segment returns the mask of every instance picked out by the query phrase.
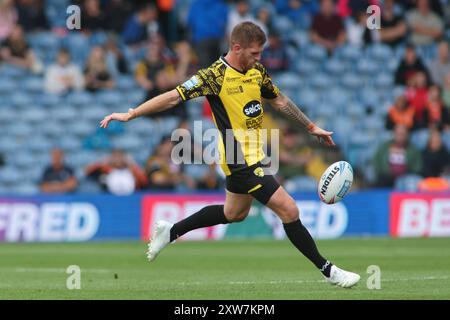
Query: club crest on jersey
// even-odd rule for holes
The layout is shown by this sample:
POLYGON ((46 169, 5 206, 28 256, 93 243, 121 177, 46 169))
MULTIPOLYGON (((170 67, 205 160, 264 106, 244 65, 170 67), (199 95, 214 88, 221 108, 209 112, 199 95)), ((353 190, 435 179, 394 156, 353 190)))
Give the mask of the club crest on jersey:
POLYGON ((244 114, 248 117, 255 117, 259 116, 262 112, 262 107, 260 102, 255 100, 253 100, 245 105, 243 109, 244 114))
POLYGON ((185 81, 182 85, 186 90, 189 90, 199 85, 200 82, 197 76, 192 76, 189 80, 185 81))
POLYGON ((260 167, 256 168, 253 172, 256 176, 260 177, 264 177, 264 172, 262 168, 260 167))

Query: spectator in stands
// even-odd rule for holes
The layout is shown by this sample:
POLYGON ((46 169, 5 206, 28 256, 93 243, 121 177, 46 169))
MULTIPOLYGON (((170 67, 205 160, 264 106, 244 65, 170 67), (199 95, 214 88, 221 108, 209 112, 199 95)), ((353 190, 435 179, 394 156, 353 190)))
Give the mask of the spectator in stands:
POLYGON ((444 173, 445 169, 450 170, 450 154, 443 143, 441 133, 435 129, 431 129, 429 138, 426 149, 425 149, 422 154, 424 165, 422 172, 423 177, 437 177, 444 173))
POLYGON ((381 15, 381 29, 378 30, 380 38, 380 41, 391 46, 396 46, 404 41, 407 33, 407 26, 403 16, 397 15, 394 11, 394 0, 385 0, 383 4, 381 15))
POLYGON ((447 73, 444 79, 444 82, 442 92, 442 98, 444 105, 450 113, 450 72, 448 73, 447 73))
POLYGON ((395 100, 394 105, 391 106, 386 117, 386 124, 385 126, 387 130, 391 130, 398 125, 403 125, 409 130, 413 129, 414 123, 414 115, 415 111, 413 106, 409 104, 404 94, 400 94, 395 100))
POLYGON ((271 33, 274 29, 273 23, 270 10, 267 6, 262 6, 257 10, 256 17, 256 24, 261 27, 261 28, 266 34, 266 35, 271 33))
POLYGON ((93 178, 100 184, 105 191, 117 195, 127 195, 131 194, 137 190, 146 187, 148 183, 148 181, 144 171, 135 163, 131 157, 126 155, 122 150, 113 150, 110 156, 103 160, 89 165, 85 169, 86 176, 93 178))
POLYGON ((46 30, 50 29, 49 28, 49 23, 46 15, 45 8, 45 4, 43 0, 17 0, 18 22, 23 28, 27 32, 46 30))
MULTIPOLYGON (((236 25, 242 22, 247 21, 251 22, 256 23, 256 19, 250 12, 250 8, 249 4, 247 0, 237 0, 233 9, 230 10, 227 23, 226 32, 228 38, 231 34, 231 32, 236 25)), ((263 30, 267 35, 267 30, 263 30)))
POLYGON ((124 43, 128 45, 136 46, 141 44, 145 41, 150 37, 152 33, 158 32, 157 13, 155 6, 147 4, 139 9, 137 13, 130 17, 125 26, 122 33, 122 38, 124 43))
POLYGON ((175 164, 171 159, 171 155, 174 144, 170 137, 163 137, 160 143, 157 147, 153 155, 149 157, 146 163, 145 169, 149 182, 149 188, 171 190, 175 190, 178 185, 184 185, 191 189, 195 188, 195 181, 183 173, 183 169, 182 165, 175 164))
POLYGON ((400 85, 407 85, 408 81, 414 76, 414 74, 420 71, 424 72, 428 81, 430 78, 429 73, 421 58, 417 56, 414 46, 408 45, 405 49, 404 56, 396 70, 395 75, 395 84, 400 85))
POLYGON ((37 58, 27 42, 24 35, 22 27, 17 24, 12 31, 10 35, 2 44, 0 51, 0 57, 1 61, 26 69, 31 71, 34 73, 41 73, 43 70, 43 66, 37 58))
POLYGON ((365 11, 357 11, 353 13, 351 18, 349 18, 346 24, 346 31, 348 43, 352 45, 361 47, 371 43, 378 42, 379 37, 377 28, 372 30, 367 27, 367 19, 368 17, 365 11))
POLYGON ((434 85, 429 88, 427 96, 427 100, 425 105, 423 118, 424 126, 431 128, 436 128, 440 130, 445 129, 449 129, 450 127, 449 114, 447 108, 445 108, 441 99, 441 95, 440 88, 436 85, 434 85))
POLYGON ((312 17, 318 13, 319 9, 318 5, 316 0, 276 0, 275 2, 276 8, 279 14, 286 16, 298 27, 305 30, 309 29, 311 25, 312 17))
POLYGON ((223 0, 194 0, 191 5, 188 15, 188 23, 191 33, 191 39, 196 53, 199 59, 200 68, 205 68, 215 61, 221 54, 221 42, 224 40, 226 31, 226 22, 228 19, 228 8, 223 0))
POLYGON ((81 16, 81 26, 83 31, 88 32, 94 32, 106 29, 107 24, 107 20, 105 15, 101 7, 99 0, 85 0, 83 7, 84 10, 81 16))
POLYGON ((64 162, 64 155, 62 150, 58 149, 53 149, 51 153, 52 160, 51 165, 46 168, 42 176, 40 186, 41 191, 47 193, 67 193, 75 191, 77 187, 77 180, 74 174, 74 170, 68 166, 64 162))
POLYGON ((112 72, 115 77, 119 74, 124 74, 128 73, 128 63, 123 53, 118 46, 117 42, 118 40, 114 34, 110 34, 105 44, 105 52, 108 68, 112 72))
MULTIPOLYGON (((190 60, 190 48, 186 41, 178 44, 176 49, 178 61, 173 62, 168 59, 163 57, 160 46, 153 44, 148 48, 146 59, 138 63, 135 73, 135 78, 139 86, 147 91, 147 100, 152 98, 169 89, 175 86, 180 79, 185 79, 187 75, 187 71, 190 60)), ((178 106, 154 115, 150 117, 178 116, 182 118, 187 117, 185 108, 183 104, 179 104, 178 106)))
POLYGON ((440 41, 438 48, 438 54, 435 60, 431 63, 430 68, 431 75, 432 77, 433 83, 443 87, 444 82, 444 78, 446 74, 450 73, 450 61, 449 44, 445 41, 440 41))
POLYGON ((422 160, 420 152, 416 148, 409 144, 409 133, 407 128, 402 125, 397 125, 394 130, 393 140, 388 141, 379 146, 375 154, 373 163, 377 179, 377 186, 382 187, 393 187, 397 178, 406 174, 418 174, 422 169, 422 160))
POLYGON ((46 71, 45 76, 45 88, 47 92, 57 94, 63 94, 67 93, 72 90, 82 90, 84 87, 84 79, 82 71, 80 67, 72 63, 71 62, 71 57, 69 51, 66 49, 61 49, 58 53, 56 63, 50 65, 46 71))
POLYGON ((428 92, 428 88, 426 76, 424 72, 417 72, 412 78, 408 80, 408 86, 405 94, 407 98, 409 104, 413 106, 415 114, 415 128, 424 127, 424 112, 427 101, 428 92))
POLYGON ((126 23, 132 13, 132 5, 129 1, 125 0, 110 0, 106 6, 106 18, 107 16, 106 27, 107 29, 112 31, 117 34, 120 34, 124 29, 126 23))
POLYGON ((269 35, 268 40, 268 45, 263 52, 261 60, 262 64, 266 67, 270 74, 274 74, 285 71, 288 69, 289 62, 285 45, 277 33, 274 32, 269 35))
POLYGON ((311 40, 315 43, 327 49, 330 54, 336 47, 337 47, 345 43, 346 37, 343 20, 335 13, 335 7, 332 0, 320 0, 320 12, 314 17, 310 31, 311 40))
POLYGON ((17 12, 14 6, 14 0, 1 0, 0 3, 0 42, 8 38, 12 32, 17 22, 18 18, 17 12))
POLYGON ((360 12, 366 12, 367 8, 371 5, 377 5, 379 6, 380 4, 378 0, 337 0, 337 12, 340 17, 344 19, 355 15, 355 13, 360 12))
POLYGON ((115 87, 115 82, 112 76, 112 72, 108 70, 104 48, 97 46, 93 47, 87 61, 84 72, 85 76, 85 88, 90 91, 94 92, 101 89, 111 89, 115 87))
POLYGON ((444 24, 441 18, 435 13, 430 9, 429 2, 428 0, 417 0, 417 7, 414 9, 407 12, 406 19, 408 26, 411 31, 410 40, 414 45, 419 46, 426 45, 430 45, 434 42, 440 39, 443 34, 444 24))

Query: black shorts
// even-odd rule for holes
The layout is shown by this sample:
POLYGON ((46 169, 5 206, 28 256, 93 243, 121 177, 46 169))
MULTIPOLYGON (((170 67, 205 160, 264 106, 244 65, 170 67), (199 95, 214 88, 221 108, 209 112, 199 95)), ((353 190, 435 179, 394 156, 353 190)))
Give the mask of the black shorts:
POLYGON ((233 172, 232 174, 226 177, 226 189, 230 192, 240 194, 250 194, 258 201, 265 205, 280 186, 278 182, 270 172, 268 172, 268 169, 258 162, 257 164, 251 166, 241 170, 233 172))

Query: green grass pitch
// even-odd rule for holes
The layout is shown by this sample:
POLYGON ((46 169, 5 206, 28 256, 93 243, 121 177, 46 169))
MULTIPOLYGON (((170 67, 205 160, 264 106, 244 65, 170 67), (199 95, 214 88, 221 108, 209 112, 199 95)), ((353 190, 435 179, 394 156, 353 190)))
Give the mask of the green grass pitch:
POLYGON ((287 241, 253 240, 231 240, 215 242, 183 242, 171 245, 163 251, 155 262, 148 263, 145 256, 146 242, 107 242, 44 244, 0 244, 0 299, 193 299, 259 299, 450 299, 450 238, 417 239, 363 238, 348 238, 344 239, 317 241, 322 254, 341 267, 359 273, 362 278, 358 286, 348 289, 334 287, 325 282, 319 272, 287 241), (78 265, 81 269, 81 290, 67 290, 66 285, 67 275, 66 270, 69 265, 78 265), (381 270, 381 289, 367 289, 367 281, 371 274, 366 272, 369 265, 378 265, 381 270))

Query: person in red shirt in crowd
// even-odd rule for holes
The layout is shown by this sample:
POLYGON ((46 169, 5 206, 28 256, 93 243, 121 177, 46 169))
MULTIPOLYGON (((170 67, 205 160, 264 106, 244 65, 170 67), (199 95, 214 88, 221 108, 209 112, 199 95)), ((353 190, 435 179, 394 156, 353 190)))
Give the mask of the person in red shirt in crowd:
POLYGON ((406 126, 409 130, 413 129, 414 125, 414 119, 415 111, 413 106, 409 104, 404 94, 401 94, 396 98, 394 103, 389 110, 386 118, 386 122, 385 126, 387 130, 391 130, 397 125, 402 125, 406 126))
POLYGON ((445 107, 441 98, 441 91, 438 85, 434 85, 429 88, 428 93, 428 98, 426 102, 424 111, 423 122, 424 126, 429 127, 436 128, 440 130, 444 129, 448 130, 450 127, 448 110, 445 107))
POLYGON ((343 45, 346 39, 346 35, 343 20, 335 12, 335 6, 333 0, 321 0, 319 13, 313 18, 312 26, 310 32, 311 40, 315 43, 327 49, 330 54, 337 46, 343 45))
POLYGON ((415 111, 415 115, 416 127, 420 127, 423 126, 424 118, 424 112, 428 97, 428 89, 427 80, 426 76, 424 72, 417 72, 408 82, 408 87, 405 93, 409 104, 413 106, 415 111))

